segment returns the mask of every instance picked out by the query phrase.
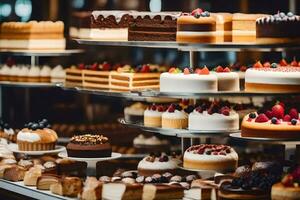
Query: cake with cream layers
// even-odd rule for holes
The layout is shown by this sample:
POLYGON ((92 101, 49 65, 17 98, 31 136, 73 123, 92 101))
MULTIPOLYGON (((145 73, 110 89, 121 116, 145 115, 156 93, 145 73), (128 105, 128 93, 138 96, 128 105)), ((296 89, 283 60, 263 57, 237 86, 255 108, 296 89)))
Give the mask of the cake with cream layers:
POLYGON ((82 11, 84 12, 73 12, 71 16, 71 22, 69 30, 70 37, 77 38, 86 38, 86 39, 90 38, 91 28, 91 12, 87 11, 82 11))

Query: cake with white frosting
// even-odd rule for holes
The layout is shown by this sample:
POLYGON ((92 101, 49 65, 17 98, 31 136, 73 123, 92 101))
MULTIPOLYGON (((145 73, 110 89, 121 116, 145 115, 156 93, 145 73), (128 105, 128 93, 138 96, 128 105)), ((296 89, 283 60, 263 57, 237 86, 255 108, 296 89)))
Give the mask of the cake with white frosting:
POLYGON ((66 73, 62 66, 61 65, 57 65, 57 66, 53 68, 50 75, 51 79, 51 82, 54 83, 61 83, 65 82, 66 77, 66 73))
POLYGON ((236 168, 238 163, 238 155, 235 151, 234 149, 229 146, 223 145, 205 144, 201 144, 199 145, 195 145, 190 147, 185 151, 183 159, 183 166, 188 169, 207 170, 211 171, 222 172, 235 171, 236 168))
POLYGON ((51 68, 49 66, 46 65, 42 66, 42 67, 40 71, 40 82, 50 82, 51 70, 51 68))
POLYGON ((205 67, 202 69, 196 69, 194 73, 186 67, 183 71, 177 68, 172 68, 167 72, 161 74, 160 79, 160 92, 165 92, 170 93, 174 92, 179 93, 191 93, 216 92, 218 89, 217 76, 214 74, 210 73, 208 69, 205 67))
POLYGON ((144 126, 151 127, 161 127, 162 125, 162 115, 163 113, 166 109, 166 107, 161 105, 156 105, 154 104, 150 106, 144 111, 144 126))
POLYGON ((231 72, 231 70, 227 67, 225 67, 219 66, 215 68, 215 72, 211 72, 217 76, 218 84, 218 91, 239 91, 240 89, 240 81, 239 74, 235 72, 231 72))
POLYGON ((186 111, 183 111, 181 106, 177 104, 171 104, 167 110, 162 114, 162 128, 166 128, 181 129, 187 128, 188 124, 188 117, 187 113, 184 112, 186 111))

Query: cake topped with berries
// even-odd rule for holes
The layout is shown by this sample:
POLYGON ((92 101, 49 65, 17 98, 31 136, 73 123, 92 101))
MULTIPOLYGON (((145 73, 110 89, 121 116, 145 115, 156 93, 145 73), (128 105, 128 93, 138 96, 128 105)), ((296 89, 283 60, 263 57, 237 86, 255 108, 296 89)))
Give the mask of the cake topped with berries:
POLYGON ((236 169, 238 160, 238 156, 234 149, 229 146, 225 145, 205 144, 201 144, 199 145, 195 145, 190 147, 185 151, 184 156, 184 161, 183 166, 186 168, 190 169, 207 170, 220 172, 233 171, 236 169))
POLYGON ((182 70, 178 68, 170 68, 169 72, 162 73, 160 76, 160 92, 168 92, 187 93, 191 93, 212 92, 216 92, 217 90, 217 76, 214 74, 210 73, 210 72, 207 67, 202 67, 204 68, 198 68, 194 71, 190 68, 186 68, 182 70))
POLYGON ((239 128, 239 115, 235 111, 230 108, 230 105, 227 105, 221 102, 215 102, 217 101, 213 102, 209 105, 205 104, 203 104, 195 108, 193 112, 189 114, 189 123, 188 128, 191 130, 206 130, 210 131, 213 130, 217 131, 232 130, 238 130, 239 128))
POLYGON ((162 123, 162 116, 163 112, 165 112, 167 108, 166 106, 153 104, 153 105, 148 106, 148 107, 144 112, 144 125, 150 127, 161 127, 162 123))
POLYGON ((270 64, 268 61, 263 64, 259 61, 253 65, 253 68, 247 70, 245 74, 245 90, 249 92, 276 92, 285 93, 296 92, 300 92, 300 69, 298 66, 298 62, 294 59, 289 65, 283 58, 279 64, 275 63, 270 64))
POLYGON ((283 103, 279 102, 273 106, 261 109, 256 112, 253 112, 245 116, 242 122, 241 131, 241 135, 244 137, 249 137, 272 138, 300 138, 300 129, 299 112, 297 108, 289 107, 283 103))
POLYGON ((231 72, 230 68, 228 67, 223 67, 219 65, 214 70, 216 77, 217 75, 218 83, 218 91, 239 91, 240 89, 239 74, 235 72, 231 72))
POLYGON ((138 165, 138 173, 139 175, 148 176, 155 174, 162 174, 166 172, 173 173, 175 173, 178 166, 181 162, 178 156, 179 155, 174 154, 170 156, 164 153, 158 154, 151 154, 147 156, 140 161, 138 165))
POLYGON ((171 104, 168 108, 162 115, 162 128, 166 128, 181 129, 187 128, 188 124, 188 115, 179 104, 171 104))

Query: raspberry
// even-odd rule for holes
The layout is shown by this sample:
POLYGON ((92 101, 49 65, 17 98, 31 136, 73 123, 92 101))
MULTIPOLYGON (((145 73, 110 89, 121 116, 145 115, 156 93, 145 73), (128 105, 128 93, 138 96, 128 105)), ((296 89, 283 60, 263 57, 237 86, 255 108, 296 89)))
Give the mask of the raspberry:
POLYGON ((91 67, 90 69, 96 71, 98 68, 98 64, 96 63, 94 63, 91 67))
POLYGON ((261 123, 266 122, 270 119, 264 114, 259 114, 255 121, 256 122, 261 123))
POLYGON ((194 9, 191 13, 192 16, 195 16, 196 13, 200 15, 203 11, 201 8, 196 8, 198 9, 194 9))
POLYGON ((273 115, 272 111, 268 110, 269 111, 265 111, 267 112, 265 113, 268 118, 272 118, 273 116, 273 115))
POLYGON ((208 75, 209 73, 209 69, 207 67, 204 67, 202 70, 201 68, 200 75, 208 75))
POLYGON ((81 70, 85 69, 85 65, 82 63, 78 65, 78 69, 82 69, 81 70))
POLYGON ((298 63, 295 58, 295 56, 293 60, 290 64, 291 66, 298 67, 298 63))
POLYGON ((278 104, 272 107, 272 116, 278 118, 278 119, 282 119, 284 116, 284 107, 281 106, 283 105, 278 104))
POLYGON ((241 66, 240 69, 241 72, 245 72, 247 70, 247 66, 241 66))
POLYGON ((141 71, 139 72, 146 73, 150 72, 150 66, 148 65, 143 65, 141 71))
POLYGON ((200 106, 195 109, 195 110, 200 113, 204 112, 203 111, 201 107, 200 106))
POLYGON ((262 68, 263 66, 260 61, 257 61, 253 66, 253 68, 262 68))
POLYGON ((223 72, 223 67, 221 66, 219 66, 214 70, 219 73, 222 72, 223 72))
POLYGON ((286 60, 284 59, 282 59, 279 64, 281 65, 279 66, 288 66, 288 64, 286 60))
POLYGON ((290 108, 289 114, 292 119, 298 119, 299 117, 299 111, 298 113, 297 109, 293 108, 291 110, 290 108))
POLYGON ((158 106, 157 108, 158 112, 163 112, 164 111, 164 107, 162 106, 158 106))
POLYGON ((292 118, 291 117, 290 115, 285 115, 283 119, 284 122, 290 122, 292 118))
POLYGON ((227 67, 222 71, 225 72, 230 72, 231 70, 227 67))
POLYGON ((186 75, 190 74, 190 72, 188 68, 185 68, 184 71, 185 76, 186 75))
POLYGON ((271 66, 270 62, 265 62, 263 65, 263 67, 268 68, 272 67, 271 66))
POLYGON ((105 71, 109 71, 111 67, 111 65, 110 64, 105 62, 105 63, 102 64, 102 70, 105 71))
POLYGON ((155 111, 157 108, 155 105, 152 105, 151 108, 151 110, 155 111))

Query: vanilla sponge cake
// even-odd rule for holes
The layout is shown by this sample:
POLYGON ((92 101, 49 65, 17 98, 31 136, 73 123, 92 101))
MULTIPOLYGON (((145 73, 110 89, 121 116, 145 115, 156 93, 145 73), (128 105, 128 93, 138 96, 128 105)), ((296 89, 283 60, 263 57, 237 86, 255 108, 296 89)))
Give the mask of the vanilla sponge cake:
POLYGON ((227 42, 231 42, 232 40, 232 14, 230 13, 211 13, 211 16, 215 18, 216 20, 216 42, 218 43, 227 42))

